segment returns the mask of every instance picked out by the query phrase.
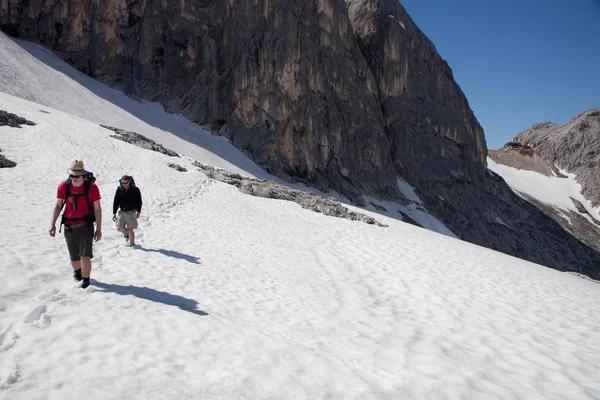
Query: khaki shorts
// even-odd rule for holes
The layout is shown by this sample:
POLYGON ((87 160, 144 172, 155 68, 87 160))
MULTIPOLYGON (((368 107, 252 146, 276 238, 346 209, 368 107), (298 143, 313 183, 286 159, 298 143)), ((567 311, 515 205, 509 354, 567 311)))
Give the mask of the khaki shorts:
POLYGON ((88 223, 81 227, 71 228, 67 226, 64 227, 64 234, 71 261, 80 261, 81 257, 86 257, 93 258, 92 250, 94 231, 94 223, 88 223))
POLYGON ((116 224, 118 226, 122 226, 128 229, 135 229, 139 226, 136 218, 135 219, 136 210, 126 211, 119 210, 117 219, 116 224))

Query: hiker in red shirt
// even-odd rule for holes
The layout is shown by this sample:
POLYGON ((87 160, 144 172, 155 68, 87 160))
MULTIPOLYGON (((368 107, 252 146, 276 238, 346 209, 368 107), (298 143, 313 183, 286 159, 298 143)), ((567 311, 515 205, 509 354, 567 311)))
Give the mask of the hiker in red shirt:
POLYGON ((92 266, 91 262, 93 241, 99 241, 102 236, 101 226, 102 220, 102 212, 100 202, 101 196, 92 173, 85 171, 83 161, 75 160, 68 170, 69 178, 60 184, 57 191, 57 199, 54 209, 49 233, 53 238, 56 233, 56 222, 63 207, 65 208, 61 222, 61 228, 64 223, 65 229, 64 234, 74 272, 73 275, 75 280, 82 281, 81 287, 85 289, 89 286, 92 266))

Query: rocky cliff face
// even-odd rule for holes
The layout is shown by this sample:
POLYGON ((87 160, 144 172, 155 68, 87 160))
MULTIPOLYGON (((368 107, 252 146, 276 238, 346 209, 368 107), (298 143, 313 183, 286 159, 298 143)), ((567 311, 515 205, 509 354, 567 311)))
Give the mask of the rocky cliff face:
POLYGON ((410 181, 426 182, 455 181, 473 182, 481 180, 486 170, 486 146, 483 131, 469 106, 466 98, 454 80, 450 67, 439 55, 434 46, 418 28, 397 0, 346 0, 349 15, 360 47, 375 77, 386 131, 392 145, 393 160, 400 174, 410 181))
POLYGON ((532 125, 532 127, 516 136, 515 139, 532 147, 548 162, 555 163, 558 167, 576 175, 576 180, 582 185, 582 192, 595 208, 600 206, 600 109, 591 109, 578 115, 567 124, 560 126, 550 122, 532 125))
POLYGON ((238 1, 133 1, 97 0, 92 2, 72 1, 10 0, 2 14, 2 29, 14 35, 45 44, 82 71, 139 97, 162 102, 168 110, 182 113, 194 121, 219 129, 272 173, 303 180, 322 189, 333 188, 355 200, 365 191, 393 195, 395 176, 399 174, 411 181, 470 181, 485 173, 485 143, 483 133, 445 61, 438 55, 432 43, 422 34, 397 1, 286 0, 238 1))
POLYGON ((77 1, 10 0, 2 11, 2 28, 11 34, 43 43, 83 72, 124 89, 130 94, 163 103, 167 110, 182 113, 193 121, 218 129, 272 173, 305 181, 322 189, 332 187, 355 200, 361 192, 394 193, 395 181, 389 142, 385 134, 374 78, 356 43, 344 3, 340 0, 296 1, 287 0, 233 1, 123 1, 115 0, 77 1))
POLYGON ((360 204, 364 193, 387 199, 399 198, 396 180, 399 175, 414 186, 427 208, 463 239, 562 270, 575 270, 592 276, 600 263, 599 255, 577 241, 537 209, 515 196, 501 179, 485 169, 487 152, 482 130, 447 65, 396 0, 256 0, 251 2, 202 0, 91 0, 6 0, 0 4, 0 23, 3 30, 15 36, 43 43, 80 70, 140 98, 161 102, 170 111, 179 112, 194 121, 215 128, 269 171, 281 177, 299 180, 322 189, 334 189, 360 204))

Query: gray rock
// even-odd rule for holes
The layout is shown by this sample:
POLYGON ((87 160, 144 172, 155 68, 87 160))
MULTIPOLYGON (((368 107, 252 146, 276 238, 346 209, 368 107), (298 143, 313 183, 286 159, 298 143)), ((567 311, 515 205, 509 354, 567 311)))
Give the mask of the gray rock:
POLYGON ((180 157, 177 153, 169 149, 166 149, 165 147, 142 135, 134 132, 126 131, 121 129, 103 125, 101 125, 103 128, 108 129, 117 133, 119 135, 111 135, 111 137, 120 140, 137 146, 145 149, 154 151, 173 157, 180 157))
POLYGON ((576 180, 582 187, 582 192, 595 208, 600 206, 600 109, 591 109, 573 118, 568 124, 560 126, 549 122, 535 125, 515 137, 514 139, 531 146, 544 158, 550 162, 554 163, 560 168, 576 175, 576 180))
POLYGON ((575 272, 566 272, 569 274, 577 277, 583 279, 591 281, 596 283, 600 283, 600 281, 599 280, 595 280, 590 278, 585 275, 575 272))
MULTIPOLYGON (((21 128, 21 125, 27 125, 31 126, 36 124, 35 123, 11 113, 5 112, 7 111, 0 110, 0 126, 8 126, 14 128, 21 128)), ((0 168, 14 168, 18 164, 11 160, 7 159, 4 155, 0 154, 0 168)))
MULTIPOLYGON (((18 165, 14 162, 6 158, 4 155, 0 154, 0 163, 0 168, 12 168, 17 166, 18 165)), ((0 150, 0 153, 2 152, 1 148, 0 150)))
POLYGON ((31 126, 35 125, 35 123, 11 113, 5 112, 7 111, 0 110, 0 126, 7 126, 17 128, 21 128, 21 125, 27 125, 31 126))
MULTIPOLYGON (((525 145, 515 141, 512 141, 505 144, 502 149, 522 150, 532 150, 531 146, 525 145)), ((533 152, 529 153, 529 152, 523 154, 533 154, 533 152)))
MULTIPOLYGON (((587 218, 591 219, 593 223, 600 226, 600 220, 596 219, 593 215, 591 215, 584 205, 579 201, 571 197, 570 198, 574 204, 578 212, 587 216, 587 218)), ((596 239, 596 243, 600 246, 600 234, 596 239)), ((576 232, 575 234, 573 235, 578 236, 576 232)), ((598 247, 599 252, 600 251, 600 247, 598 247)))
POLYGON ((290 188, 276 183, 272 181, 243 177, 239 174, 207 166, 197 161, 192 164, 212 179, 232 185, 236 186, 243 193, 258 197, 296 202, 304 208, 322 214, 366 223, 383 227, 387 226, 368 216, 350 211, 333 198, 329 197, 322 197, 310 192, 306 192, 290 188))
POLYGON ((577 210, 579 212, 583 214, 589 214, 588 210, 585 207, 581 202, 569 196, 577 210))
POLYGON ((166 164, 171 168, 172 168, 180 172, 187 172, 187 169, 177 164, 171 163, 166 164))

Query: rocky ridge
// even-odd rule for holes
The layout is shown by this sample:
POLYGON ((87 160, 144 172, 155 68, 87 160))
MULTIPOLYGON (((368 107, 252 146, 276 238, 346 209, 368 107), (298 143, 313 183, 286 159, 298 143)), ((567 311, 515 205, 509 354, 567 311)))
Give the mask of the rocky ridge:
MULTIPOLYGON (((519 192, 520 196, 539 209, 555 221, 564 229, 586 245, 600 252, 600 221, 593 217, 582 203, 571 197, 574 206, 577 212, 570 210, 564 210, 543 202, 523 192, 519 192)), ((517 169, 536 172, 555 179, 567 178, 556 167, 552 162, 539 156, 533 147, 515 141, 505 144, 501 150, 490 150, 488 154, 491 159, 497 163, 517 169)), ((547 127, 557 126, 548 123, 547 127)))
POLYGON ((104 128, 112 131, 116 133, 116 135, 109 135, 113 138, 123 141, 127 143, 132 144, 145 149, 158 152, 172 157, 180 157, 177 153, 172 150, 168 149, 163 146, 144 136, 138 133, 129 131, 109 126, 101 125, 104 128))
POLYGON ((489 150, 488 155, 492 160, 500 164, 506 165, 516 169, 537 172, 549 177, 558 176, 555 172, 561 173, 544 159, 538 155, 531 149, 520 149, 510 148, 506 146, 499 150, 489 150))
POLYGON ((31 126, 35 125, 35 123, 24 118, 11 113, 5 112, 7 111, 0 110, 0 126, 7 126, 15 128, 21 128, 21 125, 27 125, 31 126))
POLYGON ((590 109, 578 115, 565 125, 560 126, 554 123, 548 122, 534 125, 530 128, 516 136, 515 140, 533 147, 539 155, 549 162, 554 163, 560 168, 576 175, 576 180, 582 187, 582 192, 595 208, 600 206, 600 109, 590 109))
POLYGON ((313 193, 290 188, 272 181, 240 176, 240 174, 234 173, 202 164, 196 160, 193 165, 212 179, 235 186, 243 193, 258 197, 296 202, 305 209, 329 216, 363 222, 372 225, 383 227, 387 227, 387 225, 381 223, 375 219, 364 214, 354 212, 341 205, 335 198, 320 196, 313 193))

